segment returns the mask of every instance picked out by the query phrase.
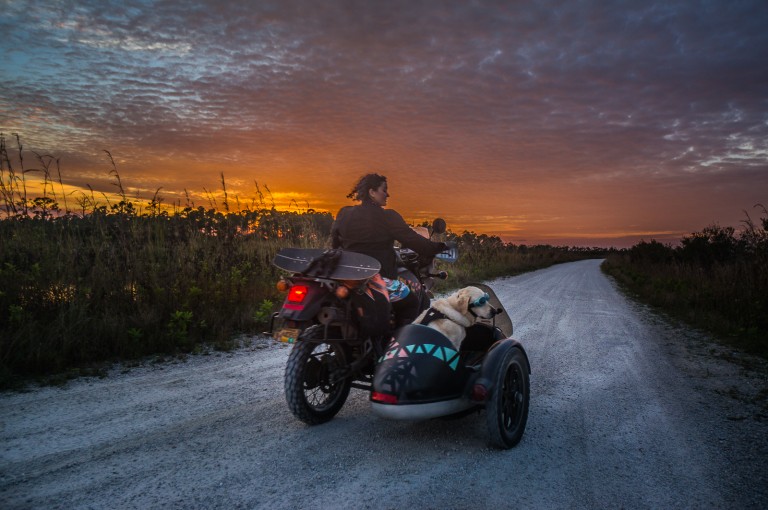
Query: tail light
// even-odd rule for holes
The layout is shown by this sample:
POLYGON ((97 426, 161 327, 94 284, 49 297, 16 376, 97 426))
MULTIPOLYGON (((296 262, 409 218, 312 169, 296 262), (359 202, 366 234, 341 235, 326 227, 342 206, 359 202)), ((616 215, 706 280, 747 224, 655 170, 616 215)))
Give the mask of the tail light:
POLYGON ((387 404, 396 404, 398 400, 397 396, 378 392, 372 392, 371 400, 387 404))
POLYGON ((488 389, 482 384, 478 383, 473 386, 471 397, 472 400, 478 402, 482 402, 486 400, 488 395, 488 389))
POLYGON ((308 292, 308 288, 303 285, 294 285, 290 290, 287 297, 288 301, 292 303, 302 303, 306 297, 308 292))

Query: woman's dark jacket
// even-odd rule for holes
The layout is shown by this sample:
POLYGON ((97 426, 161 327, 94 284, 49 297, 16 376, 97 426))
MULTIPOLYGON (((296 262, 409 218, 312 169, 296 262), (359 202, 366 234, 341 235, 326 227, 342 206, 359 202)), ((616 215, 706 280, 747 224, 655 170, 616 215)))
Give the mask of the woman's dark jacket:
POLYGON ((410 228, 399 213, 390 209, 385 209, 373 203, 364 202, 360 205, 344 207, 339 211, 331 229, 332 247, 361 253, 376 258, 381 264, 381 276, 392 279, 397 278, 397 261, 394 249, 394 241, 399 241, 401 245, 414 251, 423 257, 431 257, 445 249, 445 243, 431 241, 421 236, 410 228))

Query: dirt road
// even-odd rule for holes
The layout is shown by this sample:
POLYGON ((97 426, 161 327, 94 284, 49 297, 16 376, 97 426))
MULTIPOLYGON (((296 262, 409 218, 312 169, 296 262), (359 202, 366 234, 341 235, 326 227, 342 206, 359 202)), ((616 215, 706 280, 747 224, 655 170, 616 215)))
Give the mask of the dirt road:
POLYGON ((365 394, 355 390, 341 413, 329 423, 309 428, 293 418, 284 402, 282 376, 289 349, 264 338, 238 352, 194 357, 175 364, 150 364, 124 372, 117 368, 108 378, 76 380, 63 388, 41 388, 22 394, 0 394, 0 508, 436 508, 768 508, 768 423, 766 365, 711 345, 700 335, 675 327, 623 297, 599 269, 599 261, 584 261, 490 282, 515 322, 515 337, 525 346, 532 364, 531 403, 528 427, 520 445, 506 452, 487 448, 484 415, 416 423, 384 421, 370 414, 365 394))

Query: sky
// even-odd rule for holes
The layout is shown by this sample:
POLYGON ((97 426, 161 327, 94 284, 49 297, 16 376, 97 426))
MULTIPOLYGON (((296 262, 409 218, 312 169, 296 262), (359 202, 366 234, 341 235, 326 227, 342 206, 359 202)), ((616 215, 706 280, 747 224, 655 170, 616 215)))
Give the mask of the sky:
POLYGON ((360 176, 373 171, 388 176, 390 205, 412 223, 443 216, 451 230, 487 233, 513 243, 625 247, 643 239, 672 242, 712 224, 738 227, 747 215, 757 220, 768 197, 768 4, 765 0, 508 1, 300 1, 0 0, 0 129, 13 156, 20 135, 26 170, 36 167, 34 153, 58 157, 64 190, 71 202, 84 193, 108 194, 116 191, 109 150, 128 196, 149 200, 156 192, 167 204, 222 205, 224 179, 230 201, 245 207, 262 196, 282 209, 332 211, 353 203, 345 197, 360 176))

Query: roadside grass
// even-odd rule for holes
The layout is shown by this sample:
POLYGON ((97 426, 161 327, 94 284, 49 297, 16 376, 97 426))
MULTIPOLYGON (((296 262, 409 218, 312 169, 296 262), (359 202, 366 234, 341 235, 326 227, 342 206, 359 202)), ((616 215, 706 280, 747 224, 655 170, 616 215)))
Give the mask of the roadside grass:
POLYGON ((504 276, 512 276, 562 263, 593 258, 604 258, 610 251, 598 248, 587 248, 559 247, 547 245, 536 245, 532 246, 503 243, 499 237, 465 231, 460 235, 449 233, 447 240, 457 243, 460 255, 457 263, 438 265, 450 275, 448 280, 438 282, 436 289, 440 293, 465 286, 472 282, 478 282, 504 276))
MULTIPOLYGON (((213 349, 226 351, 238 346, 237 335, 263 331, 273 310, 284 300, 273 285, 282 273, 271 263, 277 251, 284 247, 327 247, 333 215, 314 211, 279 211, 257 185, 256 196, 243 206, 237 197, 228 196, 225 179, 221 174, 222 207, 196 207, 188 201, 186 207, 164 208, 158 190, 150 200, 128 198, 111 155, 107 151, 118 199, 103 203, 93 194, 82 193, 74 200, 64 193, 57 159, 37 155, 37 170, 44 172, 43 196, 31 198, 27 195, 26 173, 18 138, 20 169, 12 165, 3 139, 0 135, 0 356, 0 388, 14 387, 31 378, 43 378, 57 384, 75 376, 103 374, 103 363, 140 359, 149 356, 176 356, 213 349)), ((461 255, 460 262, 447 268, 452 277, 441 284, 444 291, 465 283, 524 272, 565 261, 604 256, 602 252, 545 246, 530 247, 505 244, 497 237, 465 232, 459 235, 448 232, 447 237, 457 242, 461 255)))
MULTIPOLYGON (((25 168, 21 143, 17 136, 18 167, 11 164, 4 137, 0 137, 0 389, 16 387, 35 377, 57 385, 79 375, 103 376, 105 362, 137 360, 151 355, 158 358, 237 348, 239 335, 261 332, 284 297, 273 287, 281 272, 271 264, 277 250, 287 246, 326 248, 333 218, 328 212, 276 210, 267 187, 266 194, 256 185, 256 195, 243 205, 237 197, 229 197, 223 173, 221 177, 221 207, 211 198, 209 208, 194 205, 163 207, 159 190, 148 200, 128 198, 111 155, 107 152, 119 200, 102 202, 93 194, 66 195, 57 158, 35 154, 36 169, 25 168), (32 198, 27 195, 27 173, 42 172, 44 180, 42 196, 32 198)), ((694 326, 708 330, 733 347, 768 358, 768 211, 759 205, 764 216, 757 225, 748 215, 741 230, 713 225, 682 239, 679 248, 644 241, 625 251, 508 244, 497 237, 472 232, 446 233, 445 240, 456 242, 461 255, 456 264, 441 264, 451 277, 438 283, 437 292, 447 292, 471 282, 524 273, 559 263, 590 258, 606 258, 602 268, 636 297, 694 326)))
MULTIPOLYGON (((159 353, 174 354, 195 352, 204 343, 220 351, 235 347, 234 339, 239 333, 263 331, 273 310, 285 298, 274 287, 282 273, 271 262, 281 247, 326 247, 332 218, 328 213, 289 213, 273 210, 259 211, 256 222, 243 229, 231 229, 232 223, 243 223, 245 213, 222 214, 209 210, 184 211, 174 215, 141 216, 130 213, 98 209, 82 217, 70 215, 46 218, 6 218, 0 221, 0 235, 5 240, 0 254, 0 311, 0 388, 12 385, 15 378, 56 374, 56 378, 94 373, 93 363, 134 359, 159 353), (266 229, 271 221, 281 226, 266 229)), ((590 253, 552 247, 525 247, 500 244, 489 249, 473 233, 456 236, 461 255, 460 262, 442 267, 451 274, 439 290, 445 291, 471 282, 520 273, 566 261, 595 257, 590 253)))
POLYGON ((316 213, 299 215, 269 210, 260 212, 258 226, 247 233, 232 229, 232 223, 244 221, 243 214, 220 215, 211 211, 190 211, 176 215, 140 216, 129 213, 97 210, 83 217, 67 216, 52 218, 8 218, 0 221, 0 235, 4 241, 0 257, 0 311, 0 361, 4 373, 35 374, 58 372, 100 360, 135 358, 158 352, 191 352, 197 343, 204 341, 223 351, 232 347, 232 338, 237 332, 253 330, 264 322, 264 304, 279 299, 273 285, 278 270, 270 264, 275 254, 282 246, 308 246, 320 243, 318 236, 306 235, 307 229, 318 232, 328 229, 332 220, 329 214, 316 213), (275 221, 280 227, 264 228, 269 221, 275 221))
POLYGON ((711 226, 683 238, 679 247, 674 248, 654 241, 640 243, 627 250, 610 253, 602 267, 603 271, 614 277, 621 286, 641 300, 691 325, 708 331, 729 346, 768 358, 768 213, 763 206, 758 206, 766 216, 756 225, 748 216, 740 233, 733 227, 711 226))

